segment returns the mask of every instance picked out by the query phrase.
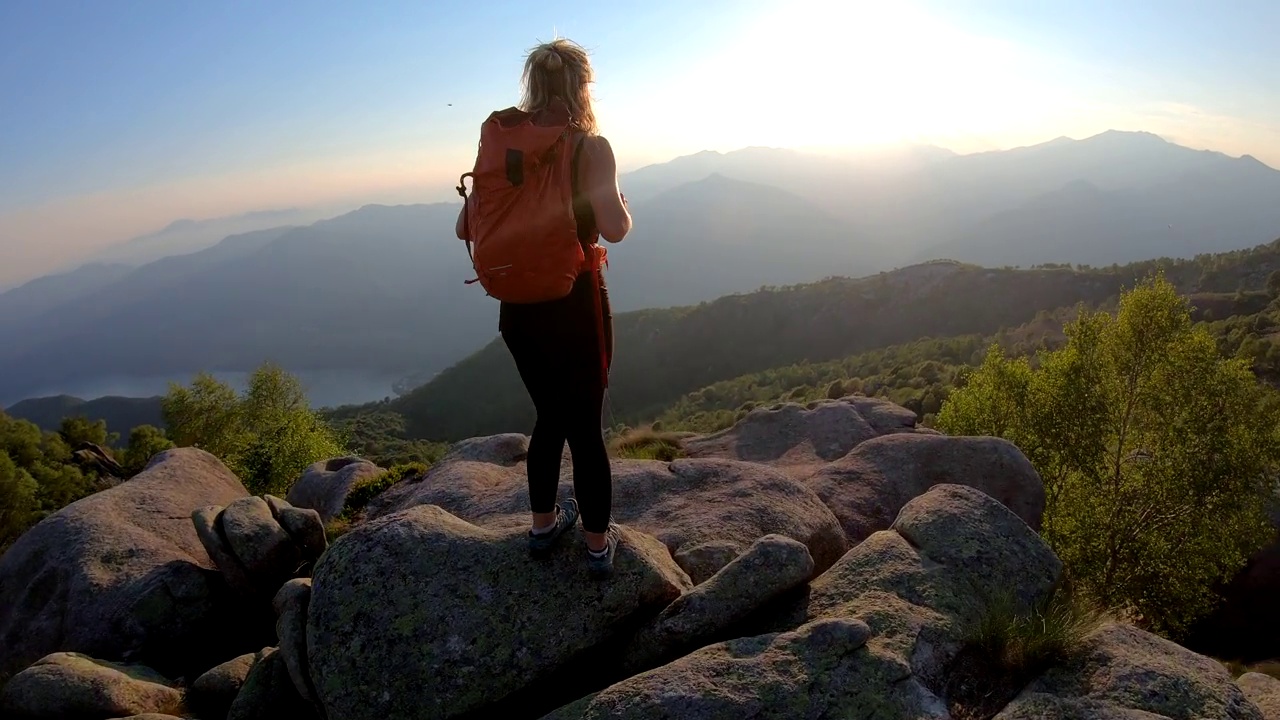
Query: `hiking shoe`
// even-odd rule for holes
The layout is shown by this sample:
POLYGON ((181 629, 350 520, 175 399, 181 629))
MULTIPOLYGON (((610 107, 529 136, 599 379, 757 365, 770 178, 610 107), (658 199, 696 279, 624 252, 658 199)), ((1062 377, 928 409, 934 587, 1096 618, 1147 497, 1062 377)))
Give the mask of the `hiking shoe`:
POLYGON ((606 546, 599 554, 587 548, 588 572, 592 578, 601 579, 611 576, 613 569, 613 562, 619 540, 619 534, 616 526, 611 522, 606 532, 606 546))
POLYGON ((569 497, 563 505, 556 504, 557 520, 550 530, 542 533, 535 533, 531 528, 528 532, 528 544, 530 552, 536 555, 542 554, 551 549, 554 544, 564 532, 572 528, 577 521, 579 514, 578 507, 575 499, 569 497))

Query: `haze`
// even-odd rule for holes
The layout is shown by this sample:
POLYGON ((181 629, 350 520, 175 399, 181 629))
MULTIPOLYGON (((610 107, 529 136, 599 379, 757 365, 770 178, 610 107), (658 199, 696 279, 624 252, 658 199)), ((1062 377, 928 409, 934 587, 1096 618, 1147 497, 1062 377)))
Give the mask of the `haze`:
POLYGON ((157 231, 176 218, 208 219, 270 209, 354 206, 366 202, 428 202, 453 199, 452 185, 473 159, 478 125, 490 110, 515 104, 524 50, 558 33, 580 41, 595 53, 599 115, 624 171, 697 151, 769 146, 843 155, 900 144, 932 144, 964 153, 1039 143, 1059 136, 1084 137, 1110 129, 1148 131, 1185 146, 1251 156, 1280 167, 1280 54, 1271 35, 1280 24, 1280 4, 1269 1, 1116 3, 1085 1, 1028 3, 939 0, 905 3, 727 0, 693 3, 664 0, 588 5, 566 2, 485 4, 390 2, 320 6, 312 3, 174 3, 140 0, 107 4, 57 1, 0 5, 0 287, 74 265, 134 236, 157 231))

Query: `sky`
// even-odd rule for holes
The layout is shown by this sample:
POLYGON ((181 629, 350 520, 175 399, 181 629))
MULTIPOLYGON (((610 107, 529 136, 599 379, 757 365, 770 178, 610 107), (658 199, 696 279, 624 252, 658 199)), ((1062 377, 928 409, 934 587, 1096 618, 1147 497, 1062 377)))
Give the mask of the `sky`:
POLYGON ((450 188, 473 161, 479 125, 490 111, 517 103, 523 56, 535 43, 564 35, 592 51, 597 115, 624 171, 692 152, 764 145, 835 154, 898 143, 928 143, 964 152, 1006 148, 1115 129, 1151 131, 1177 143, 1280 164, 1280 50, 1274 41, 1280 6, 1275 0, 898 0, 658 0, 498 2, 278 0, 183 3, 166 0, 10 0, 0 4, 0 287, 44 273, 180 218, 204 219, 257 210, 379 200, 432 202, 457 198, 450 188))

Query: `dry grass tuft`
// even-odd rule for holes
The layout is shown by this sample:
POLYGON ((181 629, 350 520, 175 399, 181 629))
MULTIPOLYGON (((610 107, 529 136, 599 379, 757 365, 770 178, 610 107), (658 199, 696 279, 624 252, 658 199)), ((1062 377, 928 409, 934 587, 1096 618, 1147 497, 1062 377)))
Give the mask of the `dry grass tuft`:
POLYGON ((1027 684, 1051 667, 1066 661, 1079 649, 1088 635, 1111 617, 1086 597, 1061 587, 1034 607, 1023 610, 1009 592, 997 592, 987 604, 987 613, 968 636, 964 648, 953 663, 948 674, 947 693, 951 713, 955 720, 989 720, 1008 704, 1027 684))
POLYGON ((609 445, 610 454, 617 458, 649 460, 671 461, 684 456, 685 452, 680 433, 667 432, 649 427, 627 430, 612 440, 609 445))

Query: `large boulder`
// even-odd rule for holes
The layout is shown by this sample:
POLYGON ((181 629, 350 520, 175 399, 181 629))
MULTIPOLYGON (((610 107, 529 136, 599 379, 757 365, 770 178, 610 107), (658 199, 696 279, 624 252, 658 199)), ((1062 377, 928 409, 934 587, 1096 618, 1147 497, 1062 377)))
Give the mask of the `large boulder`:
POLYGON ((351 490, 361 482, 379 476, 384 470, 372 462, 356 456, 346 456, 317 462, 308 467, 287 493, 285 500, 294 507, 316 510, 325 523, 340 515, 351 490))
POLYGON ((393 717, 456 717, 528 690, 536 702, 547 702, 569 686, 546 679, 644 621, 692 586, 659 541, 623 526, 612 578, 602 582, 588 577, 582 536, 567 535, 544 562, 529 559, 524 528, 483 528, 467 522, 435 506, 423 505, 363 524, 337 540, 316 567, 308 610, 306 644, 313 688, 328 717, 356 720, 393 717))
POLYGON ((83 654, 59 652, 49 655, 11 678, 0 695, 0 708, 8 718, 36 720, 89 720, 145 713, 174 712, 182 703, 182 693, 170 685, 168 680, 148 668, 114 664, 94 659, 83 654))
POLYGON ((1245 694, 1221 664, 1154 635, 1124 624, 1108 623, 1094 631, 1070 661, 1049 671, 1030 685, 997 716, 995 720, 1029 720, 1050 717, 1122 719, 1143 717, 1194 720, 1209 718, 1225 720, 1264 720, 1264 716, 1245 694))
POLYGON ((450 446, 441 460, 442 462, 459 461, 472 461, 509 466, 513 465, 527 458, 530 437, 516 433, 505 433, 496 435, 472 438, 460 441, 450 446))
POLYGON ((910 662, 913 672, 930 688, 942 688, 945 668, 960 650, 969 630, 975 628, 994 603, 1007 597, 1025 609, 1047 596, 1059 579, 1063 565, 1042 538, 1024 522, 992 497, 967 486, 938 485, 906 504, 889 530, 874 533, 840 560, 835 566, 811 583, 810 592, 790 622, 849 616, 864 618, 877 633, 872 645, 888 647, 910 662))
POLYGON ((875 533, 811 583, 810 592, 781 623, 791 629, 709 645, 671 663, 617 683, 551 714, 554 720, 597 718, 789 718, 800 717, 949 718, 941 692, 946 667, 990 606, 981 585, 1009 588, 1013 596, 1029 603, 1042 599, 1057 581, 1062 565, 1035 531, 996 500, 972 488, 942 484, 907 504, 891 529, 875 533))
POLYGON ((975 488, 1001 502, 1035 530, 1039 530, 1045 503, 1044 487, 1038 473, 1021 451, 1007 440, 991 437, 961 437, 919 434, 894 434, 869 440, 859 445, 847 456, 821 469, 803 481, 833 510, 852 543, 857 543, 877 531, 889 527, 903 506, 913 498, 940 484, 958 484, 975 488))
POLYGON ((807 470, 843 457, 860 444, 881 435, 919 432, 915 412, 885 400, 861 396, 850 396, 839 399, 817 401, 804 406, 794 403, 786 403, 755 409, 731 428, 711 435, 686 439, 684 445, 690 457, 714 457, 773 464, 805 474, 807 470))
POLYGON ((314 706, 299 696, 282 655, 274 648, 265 648, 256 655, 250 671, 226 714, 227 720, 278 720, 284 718, 291 720, 312 720, 319 717, 314 706))
MULTIPOLYGON (((850 547, 837 519, 813 491, 774 468, 758 464, 718 459, 684 459, 673 462, 622 460, 613 462, 613 516, 617 521, 661 539, 695 583, 704 581, 765 534, 781 534, 807 545, 818 573, 830 566, 850 547)), ((369 516, 376 517, 423 504, 437 505, 459 517, 488 527, 514 527, 528 523, 528 491, 524 463, 506 465, 474 460, 460 460, 438 464, 423 478, 396 486, 369 516)), ((561 482, 560 497, 572 497, 572 481, 568 477, 561 482)))
POLYGON ((818 620, 793 631, 728 641, 704 648, 651 672, 643 673, 546 715, 544 720, 702 720, 710 718, 765 720, 791 720, 795 718, 877 718, 909 720, 948 719, 946 704, 915 682, 902 659, 867 645, 874 632, 866 623, 853 617, 818 620))
POLYGON ((1280 680, 1272 676, 1256 672, 1248 672, 1239 677, 1236 681, 1247 699, 1257 707, 1265 720, 1280 720, 1280 680))
POLYGON ((248 602, 263 607, 288 580, 307 573, 328 545, 324 527, 317 511, 294 507, 274 496, 266 495, 239 498, 226 507, 211 504, 193 510, 191 518, 201 542, 231 588, 248 602))
POLYGON ((273 599, 273 606, 277 615, 278 652, 283 660, 299 696, 310 702, 315 702, 315 694, 311 684, 306 647, 306 623, 312 585, 310 578, 297 578, 284 584, 273 599))
POLYGON ((0 558, 0 681, 54 651, 73 651, 108 660, 144 663, 174 678, 189 670, 202 670, 237 652, 235 608, 222 600, 228 591, 190 521, 192 509, 209 503, 228 504, 248 494, 238 479, 213 454, 183 447, 158 454, 144 471, 128 481, 75 502, 37 523, 0 558))
POLYGON ((756 541, 740 556, 731 561, 709 579, 681 596, 665 608, 654 621, 639 632, 628 651, 624 662, 628 670, 641 670, 665 657, 674 657, 689 649, 723 639, 718 637, 779 597, 809 580, 813 572, 814 564, 806 545, 781 535, 768 535, 756 541))
POLYGON ((258 653, 246 653, 223 663, 200 675, 191 685, 186 696, 186 705, 201 718, 225 718, 258 657, 258 653))

